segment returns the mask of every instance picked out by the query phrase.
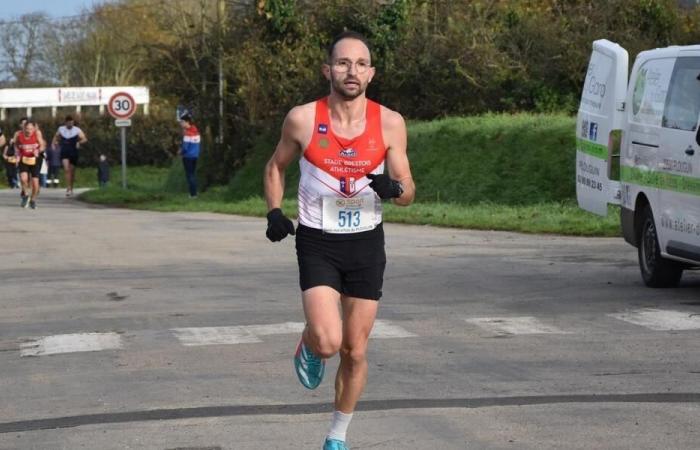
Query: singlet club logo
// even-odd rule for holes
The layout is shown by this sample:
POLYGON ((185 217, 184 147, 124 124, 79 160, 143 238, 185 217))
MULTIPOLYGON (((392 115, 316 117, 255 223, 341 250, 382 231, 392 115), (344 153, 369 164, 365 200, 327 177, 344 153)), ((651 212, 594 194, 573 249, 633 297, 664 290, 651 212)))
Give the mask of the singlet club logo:
POLYGON ((377 149, 376 141, 374 138, 370 138, 368 142, 368 150, 372 151, 376 151, 377 149))
POLYGON ((327 134, 328 128, 329 127, 325 124, 319 124, 318 127, 318 133, 323 134, 327 134))
POLYGON ((348 149, 342 149, 338 154, 342 157, 349 158, 353 158, 357 156, 357 153, 355 149, 351 148, 346 148, 348 149))

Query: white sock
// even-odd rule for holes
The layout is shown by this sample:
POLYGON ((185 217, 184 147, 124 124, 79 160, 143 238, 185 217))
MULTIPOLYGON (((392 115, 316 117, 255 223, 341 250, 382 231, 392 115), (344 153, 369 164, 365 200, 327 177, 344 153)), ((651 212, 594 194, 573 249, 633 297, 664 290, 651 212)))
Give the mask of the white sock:
POLYGON ((353 415, 352 413, 348 414, 343 413, 340 411, 334 411, 333 417, 330 429, 327 438, 333 439, 345 442, 347 429, 351 420, 353 415))

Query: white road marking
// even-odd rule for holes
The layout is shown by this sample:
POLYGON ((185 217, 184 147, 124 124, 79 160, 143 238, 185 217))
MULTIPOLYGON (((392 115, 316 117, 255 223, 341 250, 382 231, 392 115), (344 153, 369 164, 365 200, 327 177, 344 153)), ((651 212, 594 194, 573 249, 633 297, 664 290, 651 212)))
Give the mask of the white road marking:
POLYGON ((474 324, 486 330, 502 334, 511 334, 515 335, 528 334, 571 334, 555 326, 544 324, 536 318, 531 316, 523 316, 521 317, 488 317, 464 319, 468 323, 474 324))
POLYGON ((651 308, 645 308, 641 309, 620 313, 608 314, 608 316, 653 330, 657 331, 688 330, 700 329, 700 316, 687 312, 671 310, 663 310, 651 308))
POLYGON ((305 327, 305 324, 301 322, 284 322, 284 323, 264 325, 256 325, 242 326, 242 328, 257 336, 261 336, 281 334, 292 334, 301 333, 305 327))
MULTIPOLYGON (((283 334, 300 334, 306 325, 302 322, 285 322, 276 324, 260 325, 234 326, 188 328, 177 328, 171 330, 182 344, 186 346, 226 345, 262 342, 260 336, 283 334)), ((416 335, 399 326, 383 320, 376 320, 370 337, 381 339, 414 337, 416 335)))
POLYGON ((230 327, 208 327, 182 328, 172 329, 175 335, 182 345, 189 346, 222 345, 252 343, 257 343, 262 342, 257 336, 239 326, 232 326, 230 327))
POLYGON ((33 356, 39 356, 64 353, 83 352, 99 351, 103 350, 118 349, 122 347, 121 338, 117 333, 81 333, 77 334, 67 334, 42 337, 29 342, 20 343, 20 354, 22 357, 33 356))
MULTIPOLYGON (((276 324, 237 326, 205 327, 176 328, 170 330, 182 345, 189 346, 223 345, 257 343, 262 342, 261 336, 285 334, 300 334, 306 325, 302 322, 284 322, 276 324)), ((110 332, 108 333, 84 333, 55 335, 36 338, 20 344, 20 353, 21 357, 47 355, 63 353, 86 352, 116 349, 122 348, 122 340, 120 334, 110 332)), ((416 335, 399 326, 386 321, 377 320, 370 337, 379 339, 412 337, 416 335)))
POLYGON ((388 338, 399 338, 414 337, 418 335, 412 333, 397 325, 392 324, 388 321, 380 320, 375 320, 375 323, 369 338, 377 338, 381 339, 388 338))

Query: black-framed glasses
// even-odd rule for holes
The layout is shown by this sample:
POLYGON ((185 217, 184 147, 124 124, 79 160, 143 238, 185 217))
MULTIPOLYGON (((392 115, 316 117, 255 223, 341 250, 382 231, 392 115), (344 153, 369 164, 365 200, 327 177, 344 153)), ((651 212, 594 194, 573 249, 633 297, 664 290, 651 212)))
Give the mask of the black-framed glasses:
POLYGON ((351 68, 354 64, 356 73, 361 74, 365 73, 370 69, 371 65, 369 61, 361 60, 357 61, 354 63, 352 61, 345 59, 340 59, 332 63, 333 70, 339 73, 345 73, 349 72, 351 68))

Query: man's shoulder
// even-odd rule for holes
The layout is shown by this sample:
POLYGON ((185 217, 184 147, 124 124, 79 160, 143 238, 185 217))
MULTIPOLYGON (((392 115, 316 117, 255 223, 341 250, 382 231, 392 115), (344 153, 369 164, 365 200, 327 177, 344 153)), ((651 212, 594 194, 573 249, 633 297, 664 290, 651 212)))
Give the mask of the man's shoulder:
POLYGON ((298 105, 292 108, 288 113, 288 117, 294 119, 302 118, 306 118, 310 115, 315 114, 316 101, 312 101, 304 104, 298 105))
POLYGON ((294 127, 300 127, 305 125, 312 126, 315 116, 315 101, 296 106, 289 110, 285 120, 286 123, 294 127))
POLYGON ((383 126, 388 128, 401 127, 405 127, 405 120, 401 114, 383 105, 380 105, 381 118, 383 126))

